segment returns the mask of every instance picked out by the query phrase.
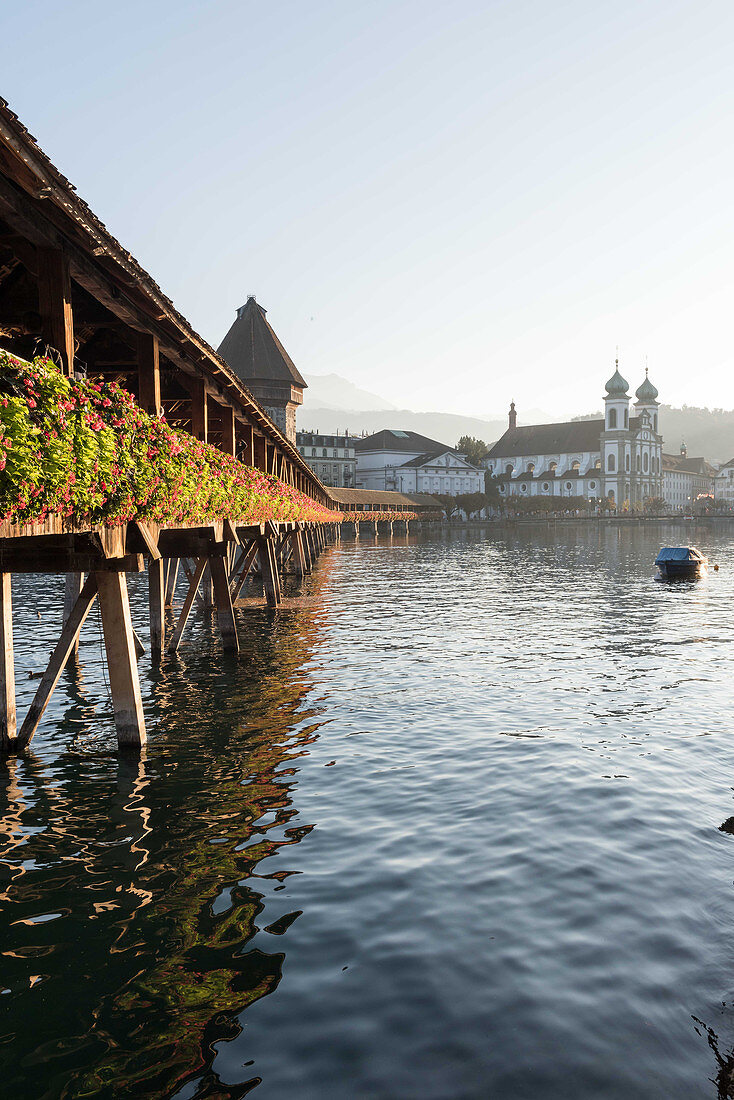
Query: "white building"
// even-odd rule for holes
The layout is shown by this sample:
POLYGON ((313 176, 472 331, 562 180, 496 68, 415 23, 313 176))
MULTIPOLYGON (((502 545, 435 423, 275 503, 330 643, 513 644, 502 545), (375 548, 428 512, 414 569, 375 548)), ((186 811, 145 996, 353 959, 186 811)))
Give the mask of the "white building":
POLYGON ((730 508, 734 509, 734 458, 719 468, 714 477, 714 496, 716 501, 722 501, 727 504, 730 508))
POLYGON ((710 499, 713 495, 715 469, 703 458, 688 458, 686 444, 682 443, 679 455, 662 454, 663 482, 663 496, 669 507, 675 511, 688 509, 698 502, 710 499))
POLYGON ((657 390, 646 376, 635 395, 634 415, 630 415, 629 385, 619 372, 617 361, 614 374, 605 385, 605 418, 518 427, 514 401, 510 409, 508 429, 483 459, 483 464, 499 482, 499 492, 505 496, 607 499, 616 506, 634 505, 649 498, 662 496, 662 437, 659 432, 657 390))
POLYGON ((356 481, 355 437, 348 435, 322 435, 316 432, 300 431, 296 433, 296 446, 306 462, 326 486, 354 488, 356 481))
POLYGON ((357 486, 366 489, 394 490, 404 493, 424 492, 433 494, 454 495, 484 491, 484 471, 472 466, 465 457, 443 444, 413 432, 386 429, 369 436, 355 440, 357 467, 357 486))

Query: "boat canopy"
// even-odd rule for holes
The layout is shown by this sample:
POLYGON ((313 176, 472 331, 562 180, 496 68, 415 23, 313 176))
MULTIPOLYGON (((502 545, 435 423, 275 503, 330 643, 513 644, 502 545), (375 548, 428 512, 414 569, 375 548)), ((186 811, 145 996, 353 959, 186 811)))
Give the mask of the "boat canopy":
POLYGON ((675 561, 703 561, 703 555, 694 547, 663 547, 660 551, 656 559, 656 564, 661 563, 675 561))

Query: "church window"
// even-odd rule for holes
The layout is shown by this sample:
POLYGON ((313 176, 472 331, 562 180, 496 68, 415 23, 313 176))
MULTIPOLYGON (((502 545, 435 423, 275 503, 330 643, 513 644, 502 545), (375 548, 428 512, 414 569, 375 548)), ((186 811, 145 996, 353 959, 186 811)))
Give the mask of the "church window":
POLYGON ((592 481, 589 484, 590 489, 593 490, 596 488, 596 482, 592 481))
POLYGON ((643 467, 644 473, 648 473, 648 455, 646 452, 643 457, 643 467))
POLYGON ((607 467, 609 471, 615 471, 615 455, 610 453, 608 457, 607 467))
POLYGON ((527 488, 526 484, 522 483, 520 487, 522 493, 526 492, 527 488))
POLYGON ((653 417, 653 426, 655 431, 657 432, 658 420, 658 415, 656 412, 653 417))
POLYGON ((570 482, 566 482, 566 489, 570 491, 572 488, 573 487, 571 482, 569 481, 570 482))
POLYGON ((640 472, 641 464, 640 456, 641 455, 637 454, 636 459, 636 472, 638 473, 640 472))
POLYGON ((322 457, 325 458, 327 457, 327 450, 326 448, 322 448, 322 457))
POLYGON ((546 492, 549 490, 549 484, 548 482, 544 482, 542 486, 543 491, 546 492))
POLYGON ((505 470, 505 474, 509 476, 511 476, 513 472, 513 468, 512 464, 507 463, 505 470))
POLYGON ((526 471, 528 475, 532 475, 534 471, 535 467, 534 463, 530 462, 528 462, 526 471))
POLYGON ((614 430, 617 426, 617 414, 616 409, 612 408, 609 411, 609 428, 614 430))
POLYGON ((630 472, 630 457, 629 453, 627 453, 625 459, 625 468, 626 472, 630 472))
POLYGON ((629 414, 627 409, 625 409, 624 412, 624 428, 628 430, 629 424, 629 414))
POLYGON ((573 471, 578 473, 580 469, 580 463, 578 460, 574 460, 571 467, 573 471))

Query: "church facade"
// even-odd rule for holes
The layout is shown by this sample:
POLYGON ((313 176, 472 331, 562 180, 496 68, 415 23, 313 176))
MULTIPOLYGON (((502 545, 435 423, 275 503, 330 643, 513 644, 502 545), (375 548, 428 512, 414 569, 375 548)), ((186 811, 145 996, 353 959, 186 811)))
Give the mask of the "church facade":
POLYGON ((629 385, 620 373, 617 361, 614 374, 605 385, 605 418, 518 427, 515 405, 511 404, 508 429, 483 458, 483 464, 497 481, 500 493, 504 496, 605 499, 616 507, 631 506, 663 495, 662 466, 662 437, 660 433, 658 392, 647 376, 635 392, 635 404, 630 408, 629 385))

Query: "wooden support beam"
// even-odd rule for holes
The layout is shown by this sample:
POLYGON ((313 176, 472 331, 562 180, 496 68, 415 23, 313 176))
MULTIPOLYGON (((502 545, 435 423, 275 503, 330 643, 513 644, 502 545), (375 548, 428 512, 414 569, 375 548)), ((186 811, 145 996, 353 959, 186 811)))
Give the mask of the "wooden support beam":
POLYGON ((258 552, 258 544, 257 539, 252 539, 245 549, 243 555, 238 563, 238 574, 231 586, 231 597, 233 601, 237 599, 241 590, 250 571, 254 560, 258 552))
POLYGON ((210 568, 213 581, 219 627, 225 652, 239 653, 239 645, 235 619, 229 585, 229 579, 225 559, 221 557, 210 558, 210 568))
MULTIPOLYGON (((84 573, 68 573, 65 577, 65 589, 64 598, 63 621, 62 625, 66 623, 83 587, 84 577, 84 573)), ((79 643, 79 635, 78 632, 74 644, 73 651, 78 653, 79 643)))
POLYGON ((303 576, 310 572, 305 553, 302 533, 299 529, 292 533, 292 541, 294 552, 295 571, 297 576, 303 576))
POLYGON ((114 710, 119 747, 140 747, 145 743, 146 735, 129 602, 126 575, 118 572, 102 571, 95 574, 100 604, 110 686, 114 710))
POLYGON ((279 577, 274 550, 273 539, 265 536, 258 536, 258 554, 263 581, 265 595, 268 606, 277 607, 282 600, 279 577))
POLYGON ((23 722, 18 738, 18 749, 21 750, 28 745, 36 731, 50 699, 69 657, 76 647, 81 628, 91 609, 97 594, 97 583, 96 578, 93 573, 84 583, 70 612, 64 623, 59 640, 54 649, 47 668, 42 677, 30 707, 23 722))
POLYGON ((150 633, 151 656, 154 662, 158 662, 163 658, 165 637, 165 599, 164 560, 159 555, 159 559, 149 560, 148 567, 150 633))
POLYGON ((165 608, 172 608, 179 568, 180 558, 168 558, 168 566, 166 574, 165 595, 165 608))
POLYGON ((224 453, 234 456, 236 453, 235 428, 235 412, 233 407, 229 406, 221 406, 221 427, 222 435, 221 448, 224 453))
POLYGON ((0 662, 0 752, 7 752, 15 743, 17 730, 12 613, 11 574, 3 572, 0 576, 0 662))
POLYGON ((200 582, 207 564, 207 558, 203 557, 197 560, 196 567, 187 592, 181 612, 168 648, 169 652, 173 653, 178 649, 182 635, 189 617, 200 582))
POLYGON ((138 333, 137 348, 139 400, 140 407, 151 416, 159 416, 162 410, 161 395, 159 352, 159 342, 156 334, 146 333, 138 333))
POLYGON ((75 351, 71 297, 71 282, 68 258, 61 249, 38 247, 37 253, 39 311, 41 315, 43 338, 49 346, 60 354, 62 371, 68 376, 72 376, 75 351))
POLYGON ((203 380, 197 379, 187 380, 187 387, 191 396, 191 434, 203 442, 207 442, 208 436, 208 403, 207 394, 203 380))
POLYGON ((253 433, 253 467, 263 471, 267 471, 266 439, 262 435, 253 433))

